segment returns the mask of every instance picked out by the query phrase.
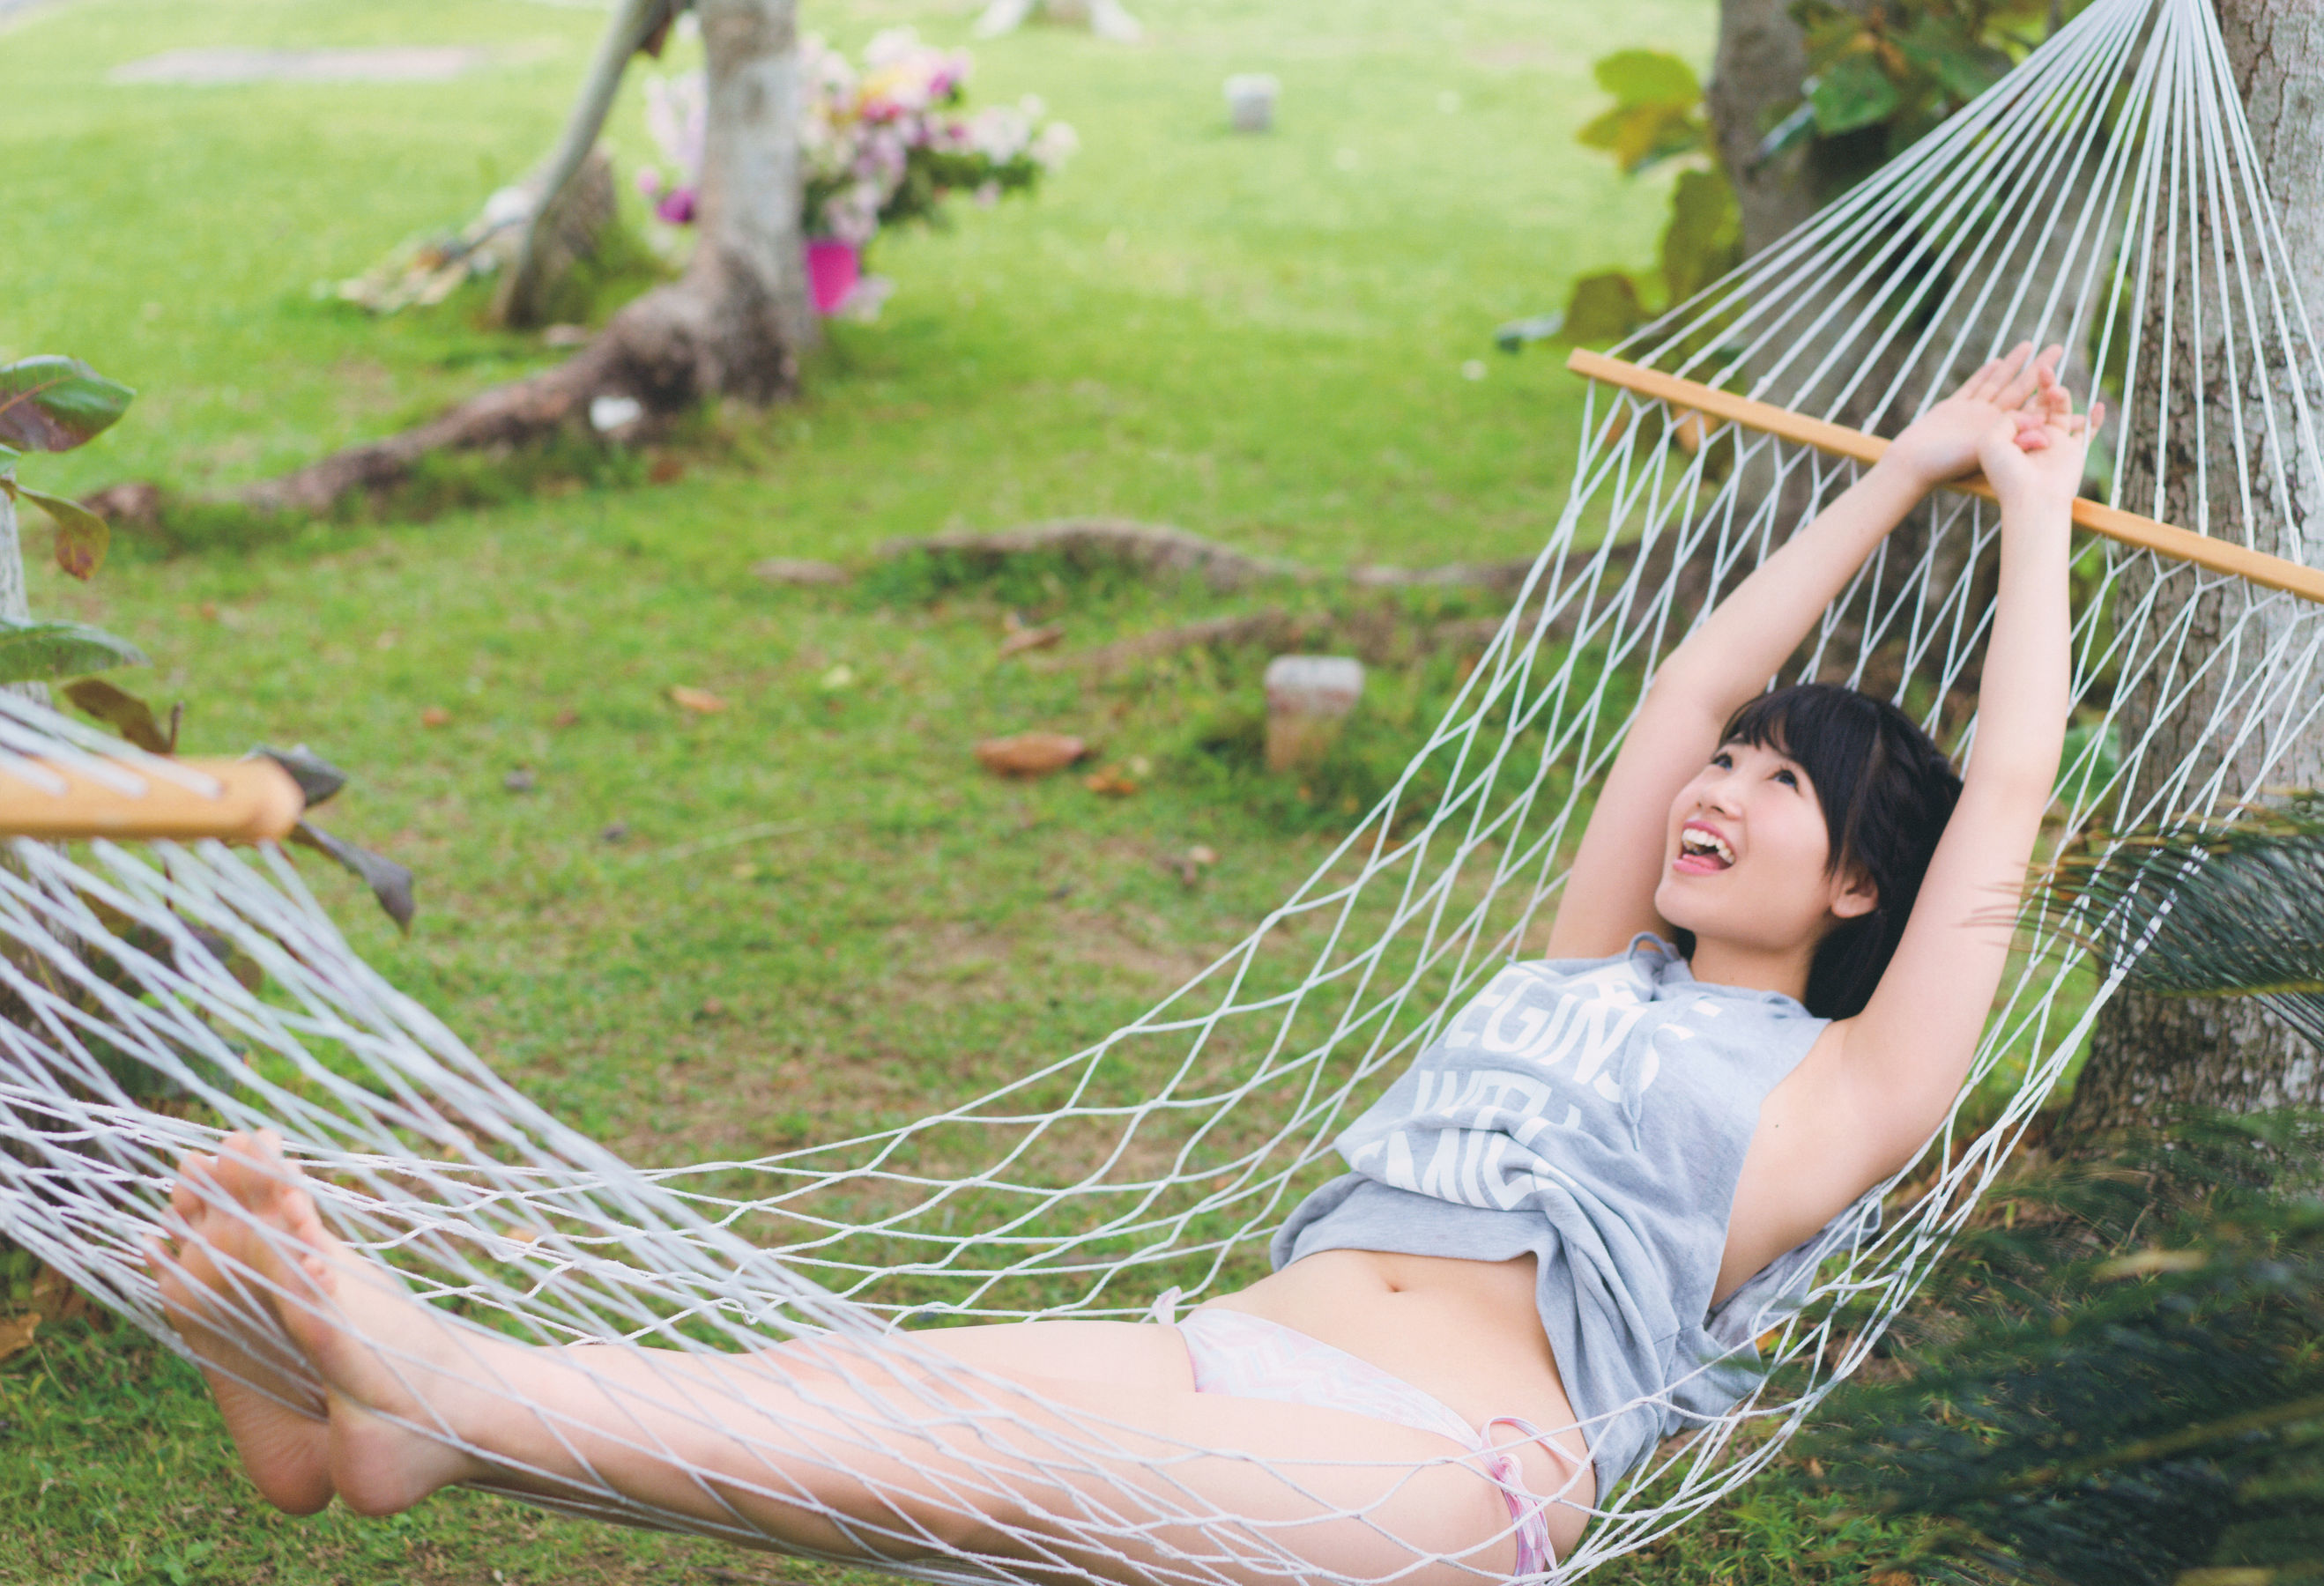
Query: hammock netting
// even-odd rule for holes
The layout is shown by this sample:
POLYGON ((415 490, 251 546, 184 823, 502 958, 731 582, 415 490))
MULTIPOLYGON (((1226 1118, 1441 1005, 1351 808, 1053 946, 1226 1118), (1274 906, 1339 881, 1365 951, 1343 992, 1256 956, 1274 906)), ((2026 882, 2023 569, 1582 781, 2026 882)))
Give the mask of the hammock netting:
MULTIPOLYGON (((1213 1451, 1165 1449, 1086 1409, 1023 1414, 1024 1392, 921 1346, 928 1329, 963 1321, 1141 1317, 1168 1290, 1190 1302, 1256 1274, 1268 1237, 1304 1192, 1338 1170, 1333 1138, 1505 963, 1538 954, 1590 801, 1655 667, 1708 607, 1859 472, 1859 466, 1733 426, 1702 431, 1661 404, 1604 383, 1592 388, 1570 503, 1491 646, 1395 789, 1300 890, 1230 952, 1133 1024, 977 1098, 909 1123, 752 1159, 637 1170, 534 1105, 354 954, 278 850, 17 842, 0 878, 0 1233, 174 1348, 142 1246, 163 1228, 178 1158, 237 1129, 279 1129, 334 1227, 479 1336, 655 1345, 666 1411, 696 1415, 706 1384, 764 1374, 813 1385, 885 1351, 927 1385, 849 1399, 843 1430, 766 1432, 765 1496, 812 1506, 796 1473, 949 1420, 993 1455, 946 1500, 998 1520, 990 1547, 945 1546, 904 1517, 837 1520, 848 1552, 933 1581, 1318 1577, 1293 1526, 1243 1515, 1180 1471, 1213 1451)), ((2279 503, 2316 487, 2318 359, 2214 20, 2202 0, 2098 0, 1979 98, 1803 227, 1617 350, 1637 364, 1884 434, 2019 339, 2064 342, 2115 406, 2116 504, 2219 537, 2249 534, 2255 489, 2279 503), (2188 472, 2165 443, 2191 411, 2232 467, 2188 472)), ((1919 1160, 1822 1234, 1806 1300, 1748 1319, 1760 1387, 1727 1415, 1697 1420, 1596 1506, 1582 1544, 1539 1579, 1568 1579, 1650 1542, 1747 1480, 1868 1351, 2003 1164, 2125 972, 2080 951, 2106 927, 2033 901, 1961 1102, 1919 1160)), ((2228 811, 2261 792, 2320 706, 2319 608, 2239 580, 2093 543, 2079 563, 2075 692, 2081 716, 2053 813, 2056 840, 2228 811)), ((1987 501, 1941 491, 1867 565, 1796 657, 1794 675, 1853 682, 1898 700, 1962 758, 1973 755, 1981 644, 1991 613, 1998 517, 1987 501)), ((36 760, 135 779, 188 774, 37 705, 0 697, 0 773, 38 779, 36 760)), ((551 1508, 764 1545, 741 1501, 714 1518, 626 1497, 585 1472, 530 1494, 551 1508)), ((310 1415, 320 1393, 286 1339, 262 1388, 310 1415)), ((1351 1580, 1492 1575, 1416 1541, 1396 1567, 1351 1580)), ((276 1340, 250 1277, 236 1305, 276 1340)), ((703 1491, 756 1491, 728 1472, 703 1491)))

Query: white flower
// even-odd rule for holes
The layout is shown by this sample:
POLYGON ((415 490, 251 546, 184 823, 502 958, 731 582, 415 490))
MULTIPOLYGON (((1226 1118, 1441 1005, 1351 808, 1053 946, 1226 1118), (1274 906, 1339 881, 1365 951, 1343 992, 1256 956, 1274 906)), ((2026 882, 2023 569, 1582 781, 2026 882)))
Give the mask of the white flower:
POLYGON ((1070 124, 1061 122, 1053 122, 1044 127, 1030 147, 1031 157, 1046 171, 1054 171, 1061 168, 1070 157, 1078 152, 1080 146, 1077 134, 1070 124))

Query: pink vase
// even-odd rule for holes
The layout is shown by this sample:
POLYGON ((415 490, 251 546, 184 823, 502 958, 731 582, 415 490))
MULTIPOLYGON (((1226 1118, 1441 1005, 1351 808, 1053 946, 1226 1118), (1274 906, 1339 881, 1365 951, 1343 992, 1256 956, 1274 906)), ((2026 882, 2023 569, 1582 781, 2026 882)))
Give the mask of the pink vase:
POLYGON ((861 251, 857 246, 831 239, 810 239, 806 245, 806 263, 814 305, 818 313, 826 317, 837 312, 857 288, 861 278, 861 251))

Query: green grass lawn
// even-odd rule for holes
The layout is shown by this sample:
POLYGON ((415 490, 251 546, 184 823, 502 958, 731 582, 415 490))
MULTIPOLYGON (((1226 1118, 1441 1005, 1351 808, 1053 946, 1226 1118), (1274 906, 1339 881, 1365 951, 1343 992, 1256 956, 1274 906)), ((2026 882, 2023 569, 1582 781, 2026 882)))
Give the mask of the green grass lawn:
MULTIPOLYGON (((979 98, 1037 92, 1082 132, 1084 154, 1039 197, 882 244, 873 263, 899 289, 879 323, 838 326, 795 406, 715 418, 659 486, 636 458, 496 508, 160 550, 124 541, 92 588, 33 569, 33 606, 130 635, 157 658, 145 691, 189 702, 189 747, 211 753, 303 740, 356 775, 327 824, 420 872, 419 927, 400 938, 344 876, 308 869, 363 953, 548 1107, 645 1163, 769 1150, 952 1094, 1088 1042, 1171 990, 1290 890, 1448 696, 1459 656, 1420 647, 1384 672, 1342 781, 1302 797, 1204 750, 1256 706, 1259 654, 1196 659, 1107 684, 994 659, 1006 616, 1064 622, 1069 649, 1224 608, 1200 592, 1051 578, 944 593, 771 589, 746 571, 767 555, 860 558, 889 537, 1094 512, 1158 521, 1320 567, 1516 558, 1538 547, 1564 496, 1580 390, 1550 356, 1493 354, 1494 324, 1558 302, 1575 272, 1650 257, 1663 198, 1572 142, 1597 102, 1590 60, 1631 43, 1708 56, 1712 5, 1147 0, 1140 49, 1042 26, 977 50, 979 98), (1155 768, 1136 797, 1102 799, 1072 778, 1010 787, 975 771, 975 740, 1029 726, 1081 732, 1155 768), (1283 79, 1280 132, 1259 140, 1226 132, 1220 81, 1242 69, 1283 79), (679 683, 718 692, 731 709, 689 717, 666 696, 679 683), (1191 887, 1174 862, 1198 842, 1221 859, 1191 887), (781 835, 702 844, 772 821, 781 835)), ((539 340, 477 329, 475 298, 379 322, 312 295, 419 229, 456 222, 547 147, 601 19, 590 10, 512 0, 80 0, 0 30, 0 353, 73 352, 141 390, 129 420, 85 453, 27 466, 32 482, 72 492, 129 477, 199 493, 283 470, 549 360, 539 340), (106 83, 112 67, 171 47, 385 42, 505 45, 503 62, 450 85, 129 87, 106 83)), ((583 1582, 835 1577, 700 1545, 580 1525, 465 1494, 389 1523, 272 1516, 241 1482, 191 1372, 146 1343, 64 1325, 0 1369, 0 1582, 583 1582)), ((1739 1582, 1797 1579, 1826 1536, 1778 1492, 1738 1505, 1633 1568, 1632 1578, 1739 1582)), ((975 5, 822 0, 807 22, 851 48, 888 24, 961 39, 975 5)), ((1268 593, 1343 623, 1380 615, 1330 587, 1268 593)), ((649 156, 633 79, 613 134, 626 166, 649 156)), ((1391 613, 1408 627, 1491 608, 1451 595, 1391 613)))

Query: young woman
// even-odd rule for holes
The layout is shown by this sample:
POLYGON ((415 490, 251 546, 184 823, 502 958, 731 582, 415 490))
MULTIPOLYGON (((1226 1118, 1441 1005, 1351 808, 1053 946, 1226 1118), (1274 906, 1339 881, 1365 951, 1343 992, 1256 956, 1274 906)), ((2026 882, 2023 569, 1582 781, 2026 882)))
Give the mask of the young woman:
POLYGON ((875 1560, 968 1554, 1047 1576, 1463 1580, 1542 1569, 1578 1540, 1592 1502, 1692 1410, 1719 1410, 1737 1389, 1702 1367, 1802 1275, 1782 1259, 1920 1150, 1962 1082, 2006 960, 2008 932, 1982 924, 2018 886, 2052 791, 2068 712, 2068 516, 2089 430, 2052 374, 2060 351, 2019 347, 1917 420, 1856 484, 1741 585, 1661 669, 1595 805, 1543 963, 1508 966, 1340 1142, 1354 1170, 1304 1203, 1275 1241, 1276 1273, 1171 1323, 1049 1322, 927 1331, 894 1343, 809 1340, 731 1357, 609 1346, 534 1349, 459 1328, 335 1240, 272 1138, 234 1136, 216 1157, 189 1159, 173 1198, 175 1246, 152 1250, 172 1319, 203 1363, 251 1477, 283 1509, 394 1512, 455 1481, 556 1496, 602 1490, 776 1545, 875 1560), (1974 759, 1964 784, 1901 713, 1847 689, 1763 690, 1832 597, 1928 490, 1976 468, 2001 501, 2001 582, 1974 759), (256 1296, 306 1359, 298 1376, 235 1308, 256 1296))

